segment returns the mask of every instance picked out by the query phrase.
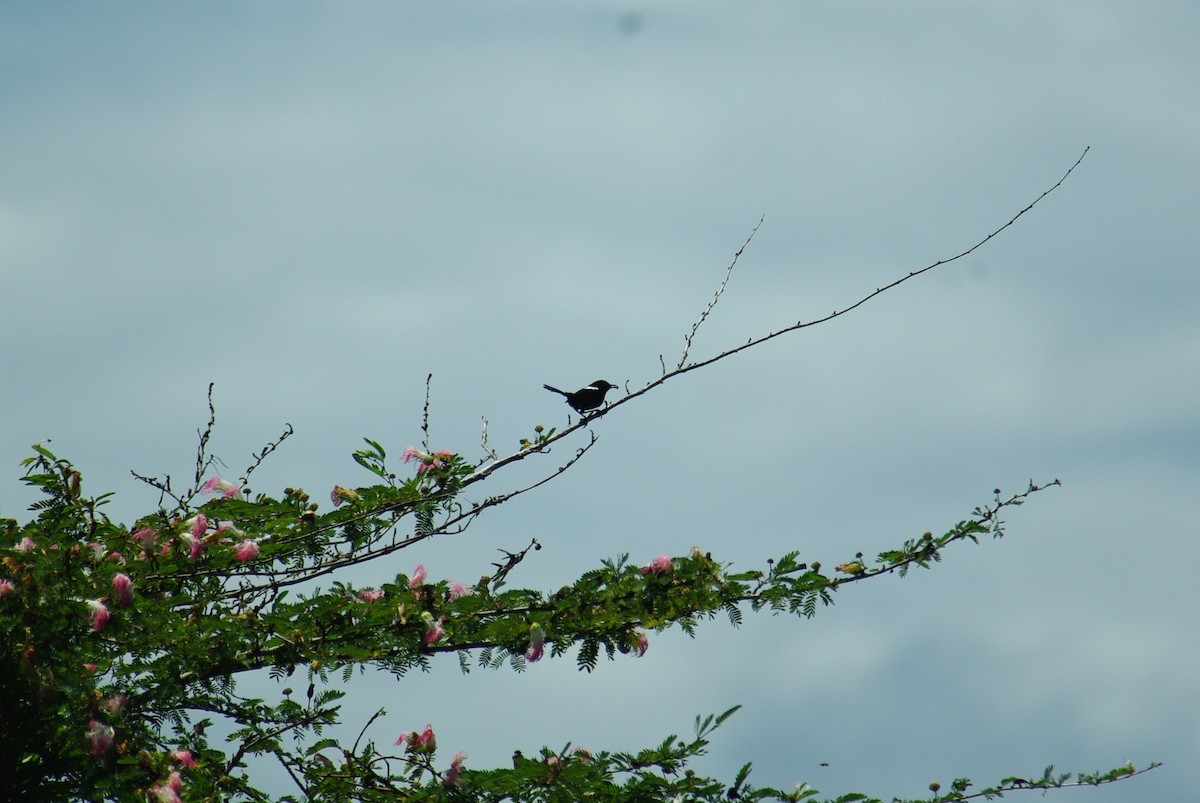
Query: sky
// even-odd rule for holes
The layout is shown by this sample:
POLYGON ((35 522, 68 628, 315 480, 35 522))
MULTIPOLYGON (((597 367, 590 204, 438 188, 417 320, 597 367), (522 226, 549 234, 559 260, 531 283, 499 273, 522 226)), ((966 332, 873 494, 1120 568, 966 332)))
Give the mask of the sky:
MULTIPOLYGON (((396 454, 419 439, 429 373, 431 446, 482 459, 482 418, 492 447, 506 453, 537 424, 563 426, 570 411, 542 383, 573 389, 600 377, 636 390, 678 360, 684 338, 757 221, 764 220, 691 348, 696 359, 849 305, 884 284, 977 243, 1052 185, 1090 147, 1075 173, 1031 212, 971 256, 908 282, 835 321, 788 335, 672 381, 592 425, 598 444, 569 472, 480 519, 463 535, 427 543, 341 578, 365 587, 424 564, 432 578, 477 579, 503 550, 543 543, 512 583, 551 591, 622 552, 638 563, 698 546, 735 570, 754 568, 792 549, 827 566, 950 528, 999 490, 1062 480, 1008 515, 1005 539, 952 548, 932 571, 854 584, 812 620, 763 616, 652 635, 649 653, 578 672, 572 656, 513 671, 459 673, 453 656, 403 681, 370 672, 347 683, 343 731, 353 736, 382 703, 388 710, 369 733, 380 742, 432 722, 447 753, 468 751, 468 768, 505 765, 513 748, 636 749, 691 730, 695 716, 742 705, 695 768, 728 778, 750 760, 755 783, 913 798, 963 775, 985 785, 1011 775, 1165 762, 1148 776, 1101 789, 1052 795, 1091 803, 1187 799, 1200 746, 1196 491, 1200 478, 1200 281, 1192 239, 1200 212, 1200 7, 1188 2, 922 3, 510 2, 506 3, 5 4, 0 15, 0 468, 0 513, 28 518, 19 462, 40 441, 81 468, 88 493, 116 492, 108 512, 126 523, 154 508, 158 496, 129 472, 188 479, 212 381, 218 422, 211 448, 235 478, 288 423, 297 431, 254 476, 261 491, 368 484, 349 456, 369 436, 396 454)), ((584 437, 490 479, 477 493, 490 496, 553 472, 584 437)), ((293 791, 263 768, 274 792, 293 791)), ((276 693, 261 677, 247 691, 276 693)))

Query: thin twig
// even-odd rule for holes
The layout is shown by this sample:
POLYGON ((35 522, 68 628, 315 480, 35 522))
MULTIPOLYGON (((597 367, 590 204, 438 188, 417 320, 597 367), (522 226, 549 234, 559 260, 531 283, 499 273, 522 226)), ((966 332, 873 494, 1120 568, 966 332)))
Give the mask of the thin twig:
POLYGON ((244 474, 238 484, 244 488, 248 483, 250 475, 259 467, 267 456, 273 452, 288 438, 294 434, 294 427, 289 423, 285 423, 285 429, 278 438, 274 441, 267 443, 259 453, 252 453, 253 462, 246 470, 244 474))
POLYGON ((486 416, 481 416, 482 422, 481 447, 487 456, 494 460, 498 458, 497 452, 488 445, 488 420, 486 416))
POLYGON ((423 442, 423 447, 425 451, 430 451, 429 422, 430 400, 432 373, 428 373, 426 380, 426 388, 422 422, 423 442))
POLYGON ((356 754, 360 743, 365 733, 372 723, 380 717, 386 714, 386 710, 384 708, 380 708, 371 716, 361 730, 352 747, 351 752, 352 753, 356 754))
MULTIPOLYGON (((726 272, 713 297, 692 327, 690 332, 685 336, 685 345, 677 368, 683 367, 686 363, 693 339, 700 327, 705 321, 720 299, 725 289, 739 258, 754 237, 766 216, 762 215, 742 245, 736 252, 727 268, 726 272)), ((664 365, 664 374, 666 373, 664 365)))

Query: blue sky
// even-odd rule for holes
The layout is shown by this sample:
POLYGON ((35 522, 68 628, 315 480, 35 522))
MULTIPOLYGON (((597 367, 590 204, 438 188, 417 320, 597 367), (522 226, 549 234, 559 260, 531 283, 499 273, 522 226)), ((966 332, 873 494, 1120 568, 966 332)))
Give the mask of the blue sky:
MULTIPOLYGON (((1091 145, 1074 176, 1015 226, 969 258, 908 283, 847 316, 682 377, 597 423, 598 445, 570 472, 470 529, 346 578, 366 586, 423 562, 433 577, 478 578, 498 553, 537 538, 546 546, 513 580, 551 590, 622 551, 638 562, 698 546, 743 569, 794 548, 827 564, 893 547, 926 530, 945 531, 992 494, 1059 477, 1064 483, 1010 515, 1006 540, 952 550, 936 571, 860 584, 811 622, 765 617, 653 637, 650 653, 579 674, 570 660, 544 661, 525 673, 458 673, 452 658, 427 677, 359 677, 349 686, 345 720, 352 734, 384 700, 377 740, 432 721, 445 748, 469 752, 468 767, 505 763, 513 747, 635 748, 689 728, 695 715, 742 704, 699 769, 728 776, 749 759, 758 783, 809 782, 827 794, 921 795, 931 779, 976 778, 1164 760, 1167 766, 1137 781, 1083 794, 1089 802, 1184 798, 1200 746, 1193 497, 1200 479, 1200 288, 1192 238, 1200 206, 1199 10, 1191 3, 1064 2, 1051 4, 527 3, 6 6, 0 13, 0 376, 1 511, 21 517, 32 497, 18 481, 18 461, 41 439, 81 467, 92 492, 117 491, 111 515, 129 522, 157 501, 128 471, 187 477, 210 380, 219 410, 214 448, 235 477, 287 421, 299 432, 255 477, 262 491, 367 483, 348 456, 367 435, 398 451, 419 440, 425 376, 432 371, 432 444, 478 458, 482 415, 494 447, 514 447, 535 423, 561 425, 568 410, 541 383, 574 388, 598 377, 639 388, 672 359, 752 226, 766 218, 692 350, 699 357, 849 304, 876 287, 973 244, 1050 186, 1091 145)), ((493 494, 554 468, 572 449, 497 477, 493 494)))

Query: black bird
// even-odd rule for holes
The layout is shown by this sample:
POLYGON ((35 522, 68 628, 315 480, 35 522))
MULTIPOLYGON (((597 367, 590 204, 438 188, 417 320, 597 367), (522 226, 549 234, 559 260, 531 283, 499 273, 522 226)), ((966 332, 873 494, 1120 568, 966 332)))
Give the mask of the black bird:
POLYGON ((566 397, 566 403, 581 414, 599 407, 604 403, 604 398, 608 390, 618 387, 605 380, 596 380, 591 384, 572 393, 566 392, 546 384, 543 388, 566 397))

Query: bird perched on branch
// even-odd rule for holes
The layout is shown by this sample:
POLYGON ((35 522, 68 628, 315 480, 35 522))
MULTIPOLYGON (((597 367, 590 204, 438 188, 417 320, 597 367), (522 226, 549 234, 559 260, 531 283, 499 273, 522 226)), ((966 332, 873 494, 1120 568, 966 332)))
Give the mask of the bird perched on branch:
POLYGON ((543 388, 566 397, 566 403, 581 414, 599 407, 604 403, 604 398, 607 391, 618 387, 605 380, 597 380, 587 386, 574 392, 567 392, 546 384, 543 388))

